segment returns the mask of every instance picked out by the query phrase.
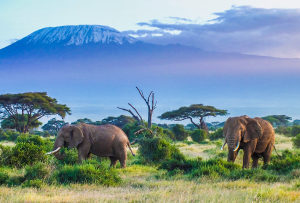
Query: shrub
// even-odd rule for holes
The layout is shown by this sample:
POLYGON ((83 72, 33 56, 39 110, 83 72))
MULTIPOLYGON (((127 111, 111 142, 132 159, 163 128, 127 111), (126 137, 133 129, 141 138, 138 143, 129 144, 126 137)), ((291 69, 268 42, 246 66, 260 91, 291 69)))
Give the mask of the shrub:
POLYGON ((46 179, 49 175, 50 173, 50 169, 44 163, 38 162, 40 163, 37 163, 32 166, 26 166, 25 171, 25 179, 28 180, 42 179, 42 180, 46 179))
POLYGON ((42 147, 35 145, 32 143, 26 143, 20 142, 22 143, 17 143, 15 147, 12 148, 13 153, 11 159, 10 163, 14 166, 21 168, 27 165, 31 165, 35 163, 40 161, 44 162, 46 159, 45 151, 44 151, 42 147))
POLYGON ((218 129, 209 135, 209 139, 211 140, 215 140, 218 139, 223 138, 223 128, 218 128, 218 129))
POLYGON ((16 186, 17 186, 21 185, 24 181, 25 180, 24 176, 18 175, 13 175, 15 176, 10 176, 7 180, 6 182, 9 187, 16 186))
POLYGON ((145 138, 141 140, 140 141, 139 153, 144 161, 150 163, 152 162, 157 163, 163 160, 172 159, 170 158, 177 159, 184 159, 184 155, 180 152, 178 148, 177 148, 165 139, 160 137, 155 137, 153 138, 145 138))
POLYGON ((8 173, 6 171, 2 170, 0 170, 0 185, 5 184, 7 180, 9 177, 8 173))
POLYGON ((293 125, 291 132, 291 136, 294 137, 298 135, 299 133, 300 135, 300 126, 298 125, 294 126, 293 125))
POLYGON ((2 140, 15 141, 20 134, 21 133, 11 130, 6 130, 0 129, 0 140, 2 140))
POLYGON ((269 165, 265 166, 266 169, 276 171, 281 174, 286 174, 290 172, 294 169, 296 169, 300 167, 300 154, 299 152, 295 152, 293 153, 287 150, 283 152, 281 156, 276 156, 272 157, 271 162, 269 165))
POLYGON ((298 135, 294 137, 292 141, 293 141, 293 143, 296 148, 300 148, 300 132, 298 135))
POLYGON ((74 149, 62 148, 61 152, 59 152, 63 154, 63 159, 59 160, 56 161, 60 164, 62 164, 73 165, 77 163, 78 163, 78 153, 77 149, 74 149))
POLYGON ((174 141, 176 140, 175 134, 170 130, 168 129, 163 129, 163 134, 167 137, 174 141))
POLYGON ((27 165, 31 165, 35 163, 40 161, 44 162, 47 158, 45 154, 46 150, 50 150, 51 144, 50 140, 44 140, 39 137, 40 136, 33 135, 29 135, 23 134, 18 137, 16 145, 13 147, 8 147, 0 146, 2 152, 0 158, 0 160, 1 164, 9 166, 15 166, 20 168, 25 166, 27 165))
POLYGON ((177 141, 184 141, 189 135, 189 133, 185 130, 183 125, 177 124, 176 125, 172 127, 172 131, 174 134, 177 141))
POLYGON ((26 180, 26 181, 22 183, 22 187, 32 187, 40 189, 43 185, 44 184, 42 180, 38 179, 33 179, 35 180, 26 180))
POLYGON ((98 167, 93 164, 83 164, 79 165, 73 165, 75 166, 66 165, 64 166, 55 173, 55 176, 58 182, 63 184, 76 183, 91 183, 104 185, 109 186, 113 186, 119 184, 121 181, 121 179, 115 170, 115 169, 98 166, 98 167))
POLYGON ((201 129, 196 129, 198 130, 194 130, 191 134, 191 136, 192 140, 199 143, 203 141, 207 138, 207 133, 206 131, 201 129))
POLYGON ((288 136, 291 136, 292 128, 293 127, 279 126, 275 129, 275 131, 276 133, 281 134, 288 136))

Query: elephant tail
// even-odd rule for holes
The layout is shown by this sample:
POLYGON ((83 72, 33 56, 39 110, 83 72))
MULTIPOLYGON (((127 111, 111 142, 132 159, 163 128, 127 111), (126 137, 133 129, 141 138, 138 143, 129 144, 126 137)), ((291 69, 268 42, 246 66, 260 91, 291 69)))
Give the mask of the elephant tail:
POLYGON ((134 157, 135 155, 132 150, 130 143, 128 141, 127 145, 131 152, 134 157))

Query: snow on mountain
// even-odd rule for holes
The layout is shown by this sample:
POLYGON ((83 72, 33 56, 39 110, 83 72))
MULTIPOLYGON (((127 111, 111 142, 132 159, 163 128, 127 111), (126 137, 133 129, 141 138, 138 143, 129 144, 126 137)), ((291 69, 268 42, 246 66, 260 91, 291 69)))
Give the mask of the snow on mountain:
POLYGON ((44 45, 57 44, 66 46, 75 45, 77 46, 91 43, 106 44, 118 44, 120 45, 128 43, 131 44, 136 42, 137 40, 134 38, 118 31, 117 30, 107 26, 95 25, 73 25, 71 26, 48 27, 36 31, 24 38, 19 41, 23 44, 30 45, 44 45))

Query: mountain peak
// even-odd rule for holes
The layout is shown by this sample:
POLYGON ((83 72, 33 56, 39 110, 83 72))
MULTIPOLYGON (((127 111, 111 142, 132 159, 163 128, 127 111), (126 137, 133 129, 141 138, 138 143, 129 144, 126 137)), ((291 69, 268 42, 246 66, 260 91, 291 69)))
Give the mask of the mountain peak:
POLYGON ((23 43, 29 45, 54 45, 52 44, 58 45, 69 46, 73 45, 78 46, 88 44, 121 44, 119 45, 126 44, 131 44, 136 42, 136 39, 128 35, 124 34, 113 28, 107 26, 95 25, 68 25, 70 26, 48 27, 44 28, 36 31, 24 38, 20 40, 23 43))

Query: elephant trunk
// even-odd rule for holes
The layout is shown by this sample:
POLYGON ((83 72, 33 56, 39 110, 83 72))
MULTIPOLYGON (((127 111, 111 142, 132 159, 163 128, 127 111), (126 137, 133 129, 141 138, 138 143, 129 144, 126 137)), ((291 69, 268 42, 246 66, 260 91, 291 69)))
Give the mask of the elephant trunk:
POLYGON ((64 145, 64 141, 62 137, 60 136, 58 136, 54 144, 53 151, 48 153, 50 154, 54 154, 54 155, 57 159, 62 160, 64 158, 59 152, 59 151, 64 145))

